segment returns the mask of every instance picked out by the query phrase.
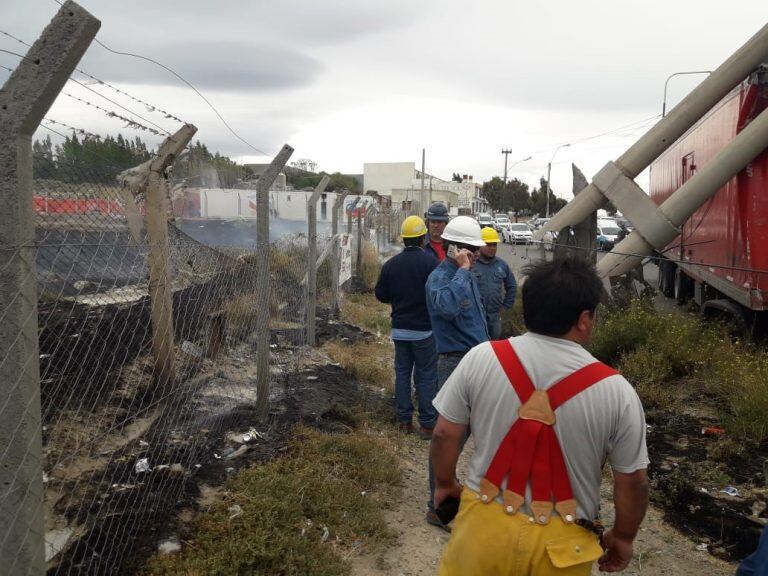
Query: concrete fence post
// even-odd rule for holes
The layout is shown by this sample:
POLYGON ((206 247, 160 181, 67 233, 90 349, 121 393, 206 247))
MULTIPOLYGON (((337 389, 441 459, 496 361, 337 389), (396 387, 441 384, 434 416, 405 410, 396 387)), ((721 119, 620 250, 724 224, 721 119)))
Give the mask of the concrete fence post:
POLYGON ((357 228, 356 251, 355 275, 358 286, 362 281, 362 249, 363 245, 362 241, 363 229, 363 219, 362 212, 364 205, 362 201, 358 204, 357 217, 357 228))
POLYGON ((269 258, 270 245, 269 238, 269 194, 271 186, 284 167, 293 152, 293 148, 285 144, 263 174, 259 178, 257 184, 257 232, 256 255, 257 270, 256 289, 256 334, 257 356, 257 401, 256 409, 258 418, 265 421, 268 413, 269 378, 270 297, 269 258))
POLYGON ((0 572, 7 574, 44 574, 46 565, 44 541, 42 428, 40 400, 35 226, 33 203, 32 140, 34 133, 100 28, 100 21, 72 1, 66 1, 0 90, 0 259, 0 300, 3 320, 0 324, 0 397, 4 398, 0 412, 0 572))
POLYGON ((308 220, 308 276, 306 294, 307 344, 314 347, 316 343, 316 322, 315 318, 316 312, 317 288, 317 204, 318 200, 330 181, 329 176, 324 175, 308 200, 307 206, 308 220))
POLYGON ((332 268, 332 297, 330 314, 334 317, 338 315, 340 300, 339 294, 340 258, 340 250, 338 234, 340 214, 344 207, 344 202, 349 193, 348 189, 338 195, 334 204, 332 214, 332 240, 334 243, 333 247, 332 268))
POLYGON ((198 129, 192 125, 187 124, 165 140, 159 148, 156 157, 150 162, 146 193, 146 226, 149 245, 149 293, 151 305, 152 345, 154 360, 154 373, 155 383, 162 387, 172 385, 175 381, 172 287, 169 269, 168 220, 169 211, 167 182, 165 176, 165 171, 185 148, 198 129))

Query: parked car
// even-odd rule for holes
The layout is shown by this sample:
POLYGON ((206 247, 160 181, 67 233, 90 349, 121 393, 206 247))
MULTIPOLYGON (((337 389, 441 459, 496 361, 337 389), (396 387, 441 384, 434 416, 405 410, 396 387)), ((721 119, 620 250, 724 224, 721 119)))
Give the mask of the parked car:
POLYGON ((535 218, 530 222, 534 230, 537 230, 547 223, 550 219, 551 218, 535 218))
POLYGON ((476 218, 482 229, 484 227, 493 227, 493 219, 491 214, 485 213, 477 213, 476 218))
POLYGON ((507 215, 499 214, 494 217, 494 227, 503 237, 504 229, 508 230, 511 224, 512 224, 507 215))
POLYGON ((611 219, 599 219, 597 223, 597 245, 599 250, 604 251, 608 251, 612 249, 616 243, 621 230, 615 220, 611 219))
POLYGON ((531 243, 532 239, 532 231, 528 225, 523 223, 510 223, 509 228, 502 230, 502 241, 517 245, 518 243, 527 244, 531 243))

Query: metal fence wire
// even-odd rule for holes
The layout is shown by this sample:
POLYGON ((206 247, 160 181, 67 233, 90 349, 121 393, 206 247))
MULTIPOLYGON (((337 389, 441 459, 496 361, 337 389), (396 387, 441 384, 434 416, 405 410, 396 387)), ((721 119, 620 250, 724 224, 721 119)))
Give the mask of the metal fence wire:
MULTIPOLYGON (((258 422, 253 412, 256 401, 256 251, 240 242, 223 240, 212 248, 185 232, 208 225, 201 221, 176 219, 169 213, 167 254, 172 297, 174 381, 157 380, 152 355, 152 308, 148 258, 152 247, 142 224, 147 208, 145 199, 115 179, 116 169, 97 170, 62 164, 48 154, 34 154, 34 246, 2 246, 6 263, 26 256, 34 259, 39 357, 24 359, 28 369, 39 368, 43 460, 33 463, 43 480, 44 496, 30 500, 44 510, 48 574, 132 574, 162 539, 158 529, 198 502, 201 484, 219 484, 237 468, 238 456, 246 450, 259 452, 258 440, 269 437, 292 386, 312 362, 307 345, 308 233, 296 232, 273 238, 270 245, 270 392, 273 410, 266 421, 258 422)), ((333 295, 333 240, 327 226, 318 233, 317 310, 318 333, 328 333, 333 295)), ((372 217, 361 228, 369 250, 387 241, 383 215, 378 221, 372 217)), ((28 294, 20 292, 0 299, 0 320, 28 294)), ((31 488, 18 481, 0 491, 0 502, 6 502, 31 488)), ((15 519, 0 526, 0 545, 6 547, 15 519)), ((0 419, 9 417, 7 402, 1 401, 0 419)), ((37 398, 30 398, 29 409, 33 412, 37 398)), ((28 538, 41 537, 30 528, 28 538)))

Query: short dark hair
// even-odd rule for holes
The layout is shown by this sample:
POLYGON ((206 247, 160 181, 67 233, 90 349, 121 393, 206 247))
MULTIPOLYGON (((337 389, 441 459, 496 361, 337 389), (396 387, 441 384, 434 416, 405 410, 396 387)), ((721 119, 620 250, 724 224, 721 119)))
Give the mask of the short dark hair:
POLYGON ((525 278, 522 289, 523 313, 525 325, 532 332, 550 336, 561 336, 567 333, 576 323, 582 312, 586 310, 593 314, 602 298, 603 286, 593 264, 583 258, 575 257, 567 257, 549 262, 539 261, 526 266, 523 271, 525 278))
POLYGON ((421 247, 424 243, 424 239, 426 238, 426 234, 421 236, 412 238, 403 238, 403 242, 406 247, 421 247))

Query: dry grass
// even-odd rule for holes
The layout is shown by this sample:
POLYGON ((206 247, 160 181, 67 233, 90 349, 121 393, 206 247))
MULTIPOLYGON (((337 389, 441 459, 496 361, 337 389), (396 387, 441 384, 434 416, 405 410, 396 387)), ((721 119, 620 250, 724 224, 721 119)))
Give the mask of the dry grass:
POLYGON ((299 576, 339 576, 350 574, 350 567, 343 557, 347 551, 363 546, 376 548, 392 542, 394 535, 384 521, 382 510, 401 479, 401 472, 391 444, 385 439, 369 434, 363 429, 347 435, 325 434, 300 426, 295 431, 288 456, 242 471, 228 482, 225 499, 199 518, 195 523, 193 536, 180 554, 173 556, 156 556, 149 563, 143 574, 234 575, 245 574, 299 576), (238 506, 242 513, 233 517, 234 506, 238 506))
POLYGON ((391 344, 379 342, 358 342, 351 345, 336 341, 331 341, 324 344, 324 349, 333 360, 341 364, 349 374, 362 383, 375 388, 384 388, 387 393, 394 393, 393 348, 391 344))
POLYGON ((368 330, 378 335, 387 334, 390 330, 391 326, 390 313, 390 305, 380 303, 373 294, 349 294, 343 299, 341 310, 341 320, 368 330))

